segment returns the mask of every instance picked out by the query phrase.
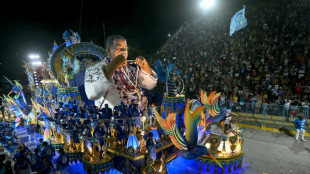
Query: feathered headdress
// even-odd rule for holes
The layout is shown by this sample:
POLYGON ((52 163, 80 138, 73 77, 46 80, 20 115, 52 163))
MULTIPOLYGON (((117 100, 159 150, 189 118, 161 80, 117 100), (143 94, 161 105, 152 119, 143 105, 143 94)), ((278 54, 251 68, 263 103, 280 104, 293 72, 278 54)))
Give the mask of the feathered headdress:
POLYGON ((70 29, 71 35, 71 37, 75 37, 77 41, 80 41, 80 35, 76 32, 74 32, 74 31, 70 29))
POLYGON ((63 34, 63 39, 66 41, 69 37, 70 39, 70 35, 69 31, 65 30, 63 34))
POLYGON ((53 48, 54 52, 58 47, 58 46, 56 42, 57 41, 54 41, 53 48))
POLYGON ((169 77, 171 73, 175 74, 179 74, 180 72, 180 70, 175 70, 173 73, 174 66, 175 65, 169 62, 171 61, 168 61, 168 64, 165 71, 160 60, 158 58, 156 61, 155 70, 157 74, 159 80, 163 83, 165 83, 165 82, 170 80, 170 77, 169 77))

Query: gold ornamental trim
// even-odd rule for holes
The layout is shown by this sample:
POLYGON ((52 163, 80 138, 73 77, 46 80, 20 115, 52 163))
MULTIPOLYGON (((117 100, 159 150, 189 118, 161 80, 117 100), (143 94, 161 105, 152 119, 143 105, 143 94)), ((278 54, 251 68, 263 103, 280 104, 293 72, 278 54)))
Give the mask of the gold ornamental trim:
MULTIPOLYGON (((243 157, 245 154, 244 152, 241 152, 239 155, 231 157, 223 158, 216 157, 214 158, 220 162, 228 162, 230 161, 237 160, 243 157)), ((200 160, 213 161, 210 157, 206 155, 203 155, 197 158, 200 160)))

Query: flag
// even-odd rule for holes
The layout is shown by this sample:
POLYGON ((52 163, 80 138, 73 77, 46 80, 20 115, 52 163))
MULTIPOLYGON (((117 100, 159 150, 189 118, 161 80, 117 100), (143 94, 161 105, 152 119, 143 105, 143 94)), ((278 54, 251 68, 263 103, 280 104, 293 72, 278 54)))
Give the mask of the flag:
POLYGON ((232 18, 231 20, 230 27, 230 35, 231 37, 233 33, 240 30, 241 29, 247 26, 247 19, 245 17, 245 5, 243 5, 243 9, 238 11, 232 18))

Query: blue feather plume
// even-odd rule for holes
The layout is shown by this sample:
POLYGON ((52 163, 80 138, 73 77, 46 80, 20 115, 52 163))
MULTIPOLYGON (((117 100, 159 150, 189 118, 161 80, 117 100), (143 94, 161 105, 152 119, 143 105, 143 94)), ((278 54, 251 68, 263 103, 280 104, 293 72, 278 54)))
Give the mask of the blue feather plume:
POLYGON ((68 47, 73 43, 71 42, 73 41, 69 40, 67 41, 66 42, 66 47, 68 47))
POLYGON ((77 33, 76 32, 76 37, 79 42, 81 39, 79 34, 77 33))
POLYGON ((74 74, 77 74, 78 73, 80 68, 80 64, 78 60, 76 58, 74 61, 74 66, 73 70, 74 74))
POLYGON ((176 74, 180 74, 182 72, 179 70, 175 70, 174 74, 175 73, 176 74))
POLYGON ((168 80, 166 75, 166 71, 163 69, 161 61, 157 59, 156 62, 155 69, 155 73, 156 71, 159 80, 163 83, 164 83, 168 80))
POLYGON ((168 61, 168 63, 167 68, 168 72, 172 72, 174 68, 174 64, 170 63, 170 61, 168 61))
POLYGON ((66 29, 63 34, 63 38, 66 42, 67 37, 68 38, 70 34, 66 29))

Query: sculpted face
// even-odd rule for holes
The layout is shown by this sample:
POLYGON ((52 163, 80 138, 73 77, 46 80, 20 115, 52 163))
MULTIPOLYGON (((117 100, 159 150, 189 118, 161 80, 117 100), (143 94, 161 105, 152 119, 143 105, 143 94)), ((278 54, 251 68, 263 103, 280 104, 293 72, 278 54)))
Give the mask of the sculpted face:
POLYGON ((111 57, 112 59, 119 55, 123 54, 127 60, 128 55, 128 51, 127 42, 123 40, 118 40, 116 43, 114 48, 109 48, 110 59, 111 57))

